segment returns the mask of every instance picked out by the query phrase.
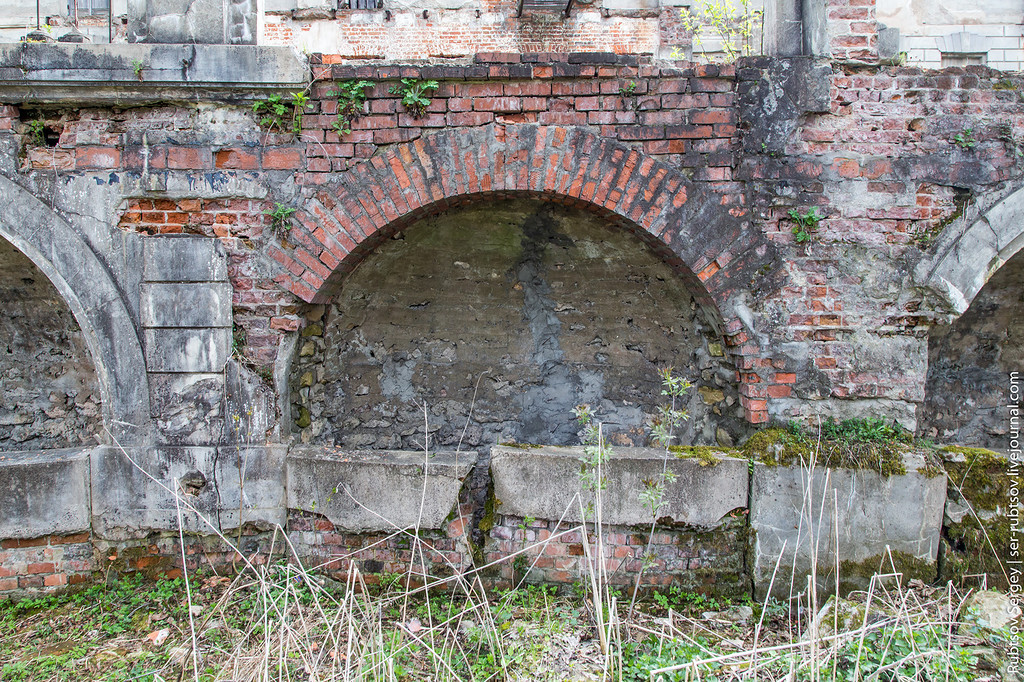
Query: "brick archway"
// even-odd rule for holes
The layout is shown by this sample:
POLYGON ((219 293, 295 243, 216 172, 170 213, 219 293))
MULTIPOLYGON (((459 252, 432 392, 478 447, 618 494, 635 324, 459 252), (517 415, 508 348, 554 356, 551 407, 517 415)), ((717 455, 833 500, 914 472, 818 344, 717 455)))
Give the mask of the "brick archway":
POLYGON ((381 242, 413 222, 452 207, 504 197, 525 196, 585 208, 634 233, 653 248, 680 273, 725 340, 739 370, 743 404, 749 422, 767 422, 767 399, 777 378, 764 350, 758 344, 746 301, 751 291, 770 292, 782 278, 776 251, 759 230, 750 225, 739 192, 714 191, 703 183, 694 183, 669 166, 625 146, 578 128, 531 125, 493 125, 479 128, 444 131, 394 147, 320 187, 295 215, 285 248, 272 244, 267 254, 282 269, 275 281, 305 301, 318 304, 330 300, 354 266, 381 242))

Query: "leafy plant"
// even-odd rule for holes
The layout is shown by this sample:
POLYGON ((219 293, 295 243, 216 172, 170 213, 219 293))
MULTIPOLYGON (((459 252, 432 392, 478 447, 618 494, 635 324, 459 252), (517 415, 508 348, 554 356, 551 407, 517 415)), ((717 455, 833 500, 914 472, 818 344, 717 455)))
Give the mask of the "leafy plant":
POLYGON ((638 107, 636 96, 637 83, 634 81, 630 81, 622 85, 619 89, 619 96, 628 104, 630 108, 635 109, 638 107))
POLYGON ((279 202, 275 202, 274 208, 263 212, 271 218, 271 225, 274 230, 279 232, 290 230, 291 226, 290 218, 296 212, 296 208, 288 206, 279 202))
MULTIPOLYGON (((700 49, 705 59, 712 62, 705 45, 705 35, 708 31, 713 38, 717 38, 721 42, 725 63, 733 63, 741 56, 753 54, 752 41, 755 26, 763 17, 763 12, 752 8, 750 0, 739 0, 739 6, 734 5, 732 0, 705 0, 697 13, 688 8, 683 8, 680 12, 684 29, 692 34, 693 45, 700 49)), ((675 60, 684 57, 677 47, 670 56, 675 60)))
POLYGON ((400 96, 402 105, 416 118, 422 117, 430 104, 431 99, 425 95, 429 91, 437 90, 440 84, 435 80, 421 80, 413 78, 403 78, 399 84, 389 88, 389 92, 400 96))
POLYGON ((337 97, 338 101, 336 120, 331 124, 339 136, 350 134, 352 123, 363 111, 366 100, 366 90, 374 86, 373 81, 359 80, 347 80, 338 84, 338 90, 328 92, 327 95, 337 97))
POLYGON ((45 122, 41 119, 35 119, 27 123, 27 132, 31 140, 37 145, 41 146, 45 144, 45 122))
POLYGON ((973 136, 973 128, 965 128, 962 132, 958 133, 953 139, 953 143, 962 149, 968 150, 972 149, 976 146, 977 142, 973 136))
POLYGON ((301 132, 303 113, 309 105, 309 99, 307 94, 303 92, 295 92, 287 99, 277 94, 270 95, 266 99, 257 101, 253 105, 253 111, 258 118, 259 124, 271 130, 277 130, 283 132, 290 132, 297 136, 301 132))
POLYGON ((139 81, 143 81, 143 72, 145 65, 143 61, 138 59, 133 59, 131 63, 132 69, 134 74, 139 81))
POLYGON ((804 243, 810 241, 814 233, 818 230, 820 223, 824 216, 817 214, 817 208, 813 207, 809 210, 802 214, 795 209, 790 209, 788 213, 789 217, 795 222, 792 232, 795 235, 797 243, 804 243))

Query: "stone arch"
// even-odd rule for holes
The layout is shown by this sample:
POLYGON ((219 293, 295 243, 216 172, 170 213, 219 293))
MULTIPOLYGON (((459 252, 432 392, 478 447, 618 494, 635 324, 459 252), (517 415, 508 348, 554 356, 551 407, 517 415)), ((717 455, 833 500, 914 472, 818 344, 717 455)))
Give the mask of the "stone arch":
POLYGON ((111 433, 122 444, 142 439, 149 417, 149 390, 142 346, 129 310, 110 273, 80 234, 66 221, 32 194, 9 179, 0 176, 0 201, 6 208, 0 215, 0 235, 31 260, 55 287, 72 311, 86 339, 96 370, 103 402, 104 420, 111 433))
POLYGON ((318 189, 294 218, 287 249, 272 245, 267 255, 283 268, 276 281, 305 301, 317 304, 332 299, 345 277, 379 243, 416 220, 461 205, 498 198, 525 196, 585 208, 628 230, 653 247, 682 276, 727 343, 742 375, 741 397, 749 422, 767 422, 767 390, 774 377, 757 374, 771 365, 757 341, 747 300, 750 292, 767 292, 778 285, 781 274, 775 249, 747 219, 746 211, 736 194, 719 193, 691 181, 675 169, 630 148, 581 129, 530 124, 447 130, 393 147, 318 189))
POLYGON ((934 304, 941 312, 955 317, 964 313, 981 289, 997 270, 1024 246, 1024 186, 1002 199, 972 222, 963 221, 957 229, 947 230, 936 246, 934 256, 919 263, 915 270, 915 279, 926 287, 934 296, 934 304))

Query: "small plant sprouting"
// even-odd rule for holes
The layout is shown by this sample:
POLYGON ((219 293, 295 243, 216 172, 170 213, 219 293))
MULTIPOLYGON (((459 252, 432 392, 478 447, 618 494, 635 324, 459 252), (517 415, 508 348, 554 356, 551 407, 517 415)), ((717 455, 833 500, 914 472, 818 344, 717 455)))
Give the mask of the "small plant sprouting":
POLYGON ((824 216, 817 214, 817 208, 813 207, 809 210, 802 214, 795 209, 790 209, 788 214, 795 224, 791 231, 795 236, 797 243, 805 243, 811 240, 814 233, 818 230, 820 223, 824 216))
POLYGON ((39 146, 45 145, 45 122, 41 119, 35 119, 27 123, 27 132, 32 142, 39 146))
POLYGON ((636 97, 637 83, 634 81, 630 81, 623 84, 619 89, 619 95, 628 107, 635 110, 638 106, 637 95, 636 97))
POLYGON ((259 100, 253 104, 253 111, 258 118, 259 124, 272 130, 291 133, 298 136, 301 131, 303 114, 308 105, 308 95, 304 92, 294 92, 288 100, 277 94, 270 95, 264 100, 259 100))
POLYGON ((328 92, 327 96, 338 97, 336 120, 331 125, 340 137, 351 133, 352 122, 362 114, 366 99, 366 89, 374 87, 373 81, 359 80, 349 80, 338 83, 338 90, 328 92))
POLYGON ((131 63, 132 69, 135 76, 139 81, 143 81, 143 72, 145 65, 143 61, 139 59, 133 59, 131 63))
POLYGON ((429 91, 437 90, 440 84, 435 80, 429 80, 423 81, 412 78, 403 78, 399 84, 389 88, 389 92, 400 96, 402 105, 416 118, 421 118, 432 101, 425 95, 429 91))
POLYGON ((264 214, 271 218, 271 225, 273 229, 279 233, 287 231, 291 229, 290 217, 297 211, 294 207, 290 207, 276 201, 273 209, 264 211, 264 214))
POLYGON ((965 128, 962 132, 958 133, 953 139, 953 143, 962 149, 968 150, 972 149, 976 146, 977 142, 973 135, 973 128, 965 128))

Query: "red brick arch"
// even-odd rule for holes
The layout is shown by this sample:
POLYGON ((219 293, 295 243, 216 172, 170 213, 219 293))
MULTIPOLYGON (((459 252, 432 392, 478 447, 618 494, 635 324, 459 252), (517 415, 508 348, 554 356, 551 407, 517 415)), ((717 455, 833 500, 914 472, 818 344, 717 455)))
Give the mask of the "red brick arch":
POLYGON ((752 289, 772 289, 781 275, 775 250, 759 230, 748 223, 740 192, 717 191, 689 180, 678 171, 635 150, 578 128, 531 125, 493 125, 484 127, 446 130, 394 147, 339 176, 336 181, 320 186, 295 215, 285 248, 273 244, 267 253, 282 270, 275 280, 306 302, 322 303, 332 299, 349 271, 381 242, 413 222, 455 206, 513 196, 525 196, 585 208, 636 234, 679 271, 726 341, 740 371, 741 392, 749 421, 767 421, 766 401, 776 378, 755 337, 743 300, 752 289))

